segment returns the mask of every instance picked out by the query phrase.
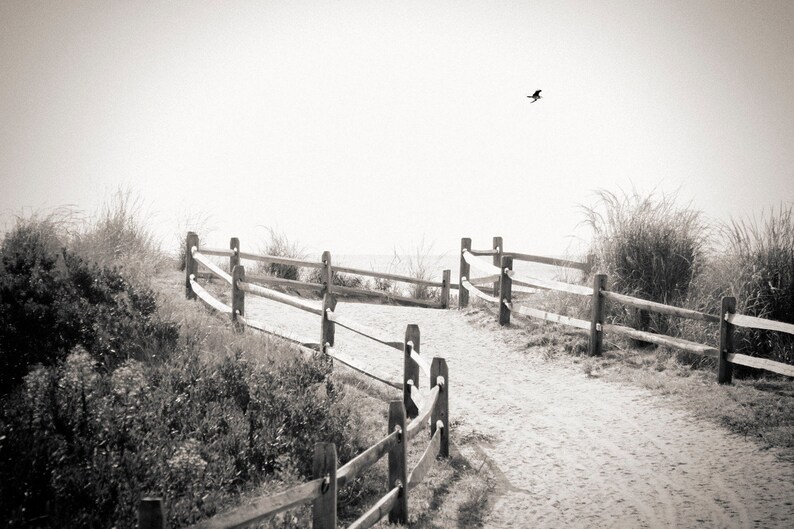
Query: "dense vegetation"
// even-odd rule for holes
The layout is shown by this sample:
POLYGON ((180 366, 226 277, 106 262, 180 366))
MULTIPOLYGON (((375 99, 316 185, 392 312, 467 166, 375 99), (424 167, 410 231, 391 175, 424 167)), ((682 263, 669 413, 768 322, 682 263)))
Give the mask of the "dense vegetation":
MULTIPOLYGON (((646 299, 718 315, 722 296, 736 297, 737 312, 794 324, 794 205, 766 213, 760 220, 734 219, 725 224, 709 228, 698 211, 677 206, 675 196, 640 195, 636 193, 618 195, 600 190, 595 205, 585 208, 586 220, 593 230, 592 251, 596 258, 596 271, 608 274, 609 289, 646 299)), ((703 343, 715 343, 716 326, 629 310, 610 303, 610 320, 647 330, 684 337, 703 343)), ((794 339, 784 333, 737 329, 738 350, 744 353, 794 364, 794 339)), ((758 371, 740 369, 744 374, 758 371)))
MULTIPOLYGON (((341 459, 349 459, 366 447, 350 399, 331 376, 330 366, 321 358, 306 358, 289 348, 255 336, 238 334, 204 313, 199 304, 159 297, 143 279, 162 259, 144 244, 146 233, 130 214, 106 215, 80 235, 68 234, 50 219, 22 221, 4 237, 0 251, 0 376, 3 380, 0 407, 0 516, 8 527, 135 527, 135 508, 141 495, 161 495, 168 499, 168 526, 182 526, 229 507, 240 495, 270 491, 309 477, 314 442, 335 442, 341 459), (134 259, 135 269, 115 268, 112 263, 134 259)), ((354 504, 369 485, 361 478, 341 493, 342 505, 354 504)), ((302 513, 273 524, 301 525, 302 513)))

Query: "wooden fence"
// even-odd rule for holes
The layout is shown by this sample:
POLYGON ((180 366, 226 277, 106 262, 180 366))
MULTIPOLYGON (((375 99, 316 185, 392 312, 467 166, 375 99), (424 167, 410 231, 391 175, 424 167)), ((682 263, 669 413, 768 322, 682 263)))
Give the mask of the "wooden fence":
MULTIPOLYGON (((337 491, 388 454, 388 492, 358 519, 350 525, 349 529, 362 529, 370 527, 386 516, 392 523, 407 523, 410 491, 423 480, 436 458, 449 456, 448 368, 444 358, 436 357, 430 362, 420 355, 420 331, 417 325, 407 325, 404 340, 394 340, 336 313, 336 298, 333 285, 330 254, 325 252, 320 263, 278 257, 241 253, 237 238, 231 239, 230 250, 200 249, 198 236, 191 232, 186 239, 186 295, 188 299, 200 299, 215 310, 227 314, 240 330, 249 327, 288 339, 309 354, 321 353, 353 369, 403 392, 403 398, 389 403, 387 436, 342 466, 338 466, 335 444, 318 442, 315 446, 312 480, 277 494, 257 499, 252 503, 216 516, 195 525, 192 529, 212 529, 245 527, 292 508, 311 503, 313 508, 313 529, 337 528, 337 491), (245 293, 261 296, 320 316, 319 342, 315 343, 283 335, 267 324, 245 317, 245 293), (322 295, 322 307, 248 281, 240 259, 245 259, 315 268, 321 270, 321 283, 286 284, 316 291, 322 295), (398 381, 366 369, 334 347, 336 324, 393 349, 403 351, 403 381, 398 381), (231 286, 231 306, 221 303, 196 281, 199 264, 231 286), (408 445, 428 424, 430 441, 414 468, 409 472, 407 459, 408 445), (227 273, 208 259, 208 255, 229 256, 231 273, 227 273), (429 379, 430 394, 423 403, 419 393, 420 369, 429 379)), ((140 529, 164 529, 165 518, 162 498, 142 498, 138 509, 140 529)), ((445 271, 445 282, 449 285, 449 272, 445 271)), ((348 273, 361 273, 346 267, 348 273)))
POLYGON ((592 258, 586 263, 503 251, 501 237, 494 237, 494 248, 486 250, 471 250, 471 239, 461 239, 461 252, 459 289, 459 307, 465 307, 472 295, 499 306, 498 320, 501 325, 508 325, 512 313, 570 326, 589 333, 589 354, 600 355, 604 333, 610 333, 712 357, 718 359, 718 383, 731 383, 733 365, 742 365, 794 377, 794 366, 734 352, 734 328, 741 327, 769 330, 794 334, 794 324, 779 322, 735 313, 735 297, 722 297, 720 316, 663 304, 611 291, 607 288, 607 275, 595 274, 592 287, 516 274, 513 269, 514 260, 519 260, 588 271, 592 268, 592 258), (607 300, 640 310, 719 324, 719 343, 716 347, 702 344, 675 337, 647 332, 620 325, 604 323, 605 304, 607 300), (527 302, 514 301, 513 294, 517 286, 559 291, 590 298, 591 316, 589 321, 553 313, 529 306, 527 302), (485 292, 479 287, 493 283, 493 292, 485 292), (472 268, 482 275, 477 278, 469 278, 472 268), (482 260, 482 256, 493 256, 492 263, 482 260))
MULTIPOLYGON (((445 309, 449 307, 451 270, 443 270, 441 281, 435 281, 401 275, 341 266, 332 266, 330 252, 324 252, 321 261, 313 261, 270 255, 241 252, 239 238, 230 238, 230 249, 216 248, 201 248, 199 260, 194 258, 188 253, 186 257, 186 268, 191 269, 186 275, 186 290, 191 297, 188 275, 200 276, 198 265, 209 270, 209 275, 215 275, 230 282, 229 276, 207 258, 207 256, 228 257, 230 271, 243 260, 248 260, 271 264, 320 270, 323 280, 319 283, 286 279, 264 274, 251 274, 247 276, 249 282, 274 287, 279 287, 300 292, 311 292, 321 294, 327 291, 346 301, 378 302, 409 306, 445 309), (334 284, 333 280, 323 281, 327 273, 331 279, 340 274, 346 274, 376 278, 430 288, 438 288, 440 292, 438 301, 421 299, 355 287, 334 284)), ((198 237, 195 233, 194 246, 198 246, 198 237)))

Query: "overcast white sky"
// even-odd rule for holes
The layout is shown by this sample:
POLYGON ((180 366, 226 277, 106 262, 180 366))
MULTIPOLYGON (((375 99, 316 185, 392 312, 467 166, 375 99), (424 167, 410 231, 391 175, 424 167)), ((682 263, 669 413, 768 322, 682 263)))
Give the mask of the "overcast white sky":
POLYGON ((312 252, 381 253, 413 246, 423 237, 440 252, 457 249, 461 236, 473 237, 476 247, 488 246, 492 235, 503 235, 508 250, 559 254, 567 248, 581 218, 576 204, 591 202, 594 188, 680 189, 680 196, 713 218, 753 213, 794 200, 794 1, 592 1, 451 2, 365 1, 153 2, 0 0, 0 213, 2 217, 71 203, 89 212, 121 184, 137 191, 156 213, 156 228, 167 240, 190 212, 206 212, 217 229, 209 239, 223 245, 234 234, 246 241, 263 233, 257 226, 276 226, 312 252), (540 88, 545 98, 531 105, 525 96, 540 88))

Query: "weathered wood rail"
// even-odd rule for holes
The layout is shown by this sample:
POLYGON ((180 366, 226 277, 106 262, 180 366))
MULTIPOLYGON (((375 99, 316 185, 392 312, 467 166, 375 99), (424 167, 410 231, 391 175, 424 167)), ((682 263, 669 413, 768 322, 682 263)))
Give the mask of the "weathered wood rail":
MULTIPOLYGON (((386 436, 342 466, 338 466, 336 448, 331 442, 315 444, 312 480, 276 494, 261 498, 201 522, 192 529, 212 529, 248 527, 286 510, 312 503, 313 529, 335 529, 337 525, 337 491, 384 457, 388 455, 388 493, 348 527, 362 529, 370 527, 387 516, 391 523, 408 523, 409 492, 423 480, 436 458, 449 456, 448 368, 444 358, 436 357, 430 362, 420 355, 420 332, 417 325, 408 325, 403 341, 395 340, 335 312, 336 300, 332 282, 330 254, 325 252, 320 263, 280 258, 266 262, 316 267, 321 270, 322 308, 307 301, 246 281, 245 269, 238 260, 254 255, 239 253, 239 241, 232 238, 231 249, 199 249, 198 235, 189 232, 186 242, 186 296, 190 299, 200 299, 218 312, 230 315, 239 330, 249 327, 287 339, 309 354, 320 353, 372 378, 403 392, 403 399, 390 402, 386 436), (321 317, 319 339, 315 342, 283 334, 265 323, 245 317, 245 293, 260 296, 321 317), (335 348, 335 325, 339 325, 385 346, 403 351, 403 380, 399 382, 361 366, 335 348), (220 302, 196 281, 198 263, 232 287, 232 307, 220 302), (409 472, 407 454, 409 445, 428 425, 430 441, 419 460, 409 472), (228 274, 208 259, 207 255, 229 257, 232 273, 228 274), (431 390, 426 400, 419 399, 420 370, 424 372, 431 390)), ((138 508, 140 529, 165 529, 163 498, 143 497, 138 508)), ((447 286, 450 277, 447 270, 444 275, 447 286)))
POLYGON ((607 275, 595 274, 592 287, 516 274, 513 270, 513 261, 518 260, 588 271, 592 269, 593 260, 590 256, 585 263, 503 251, 502 237, 494 237, 492 250, 472 250, 470 238, 462 238, 461 245, 459 307, 466 307, 470 295, 499 306, 498 320, 501 325, 509 325, 511 312, 533 318, 570 326, 590 333, 589 352, 592 356, 601 354, 604 333, 610 333, 718 359, 718 383, 732 382, 732 365, 742 365, 794 377, 794 366, 783 363, 734 352, 734 326, 789 333, 794 335, 794 324, 781 322, 735 313, 735 298, 723 297, 721 313, 716 315, 664 304, 607 290, 607 275), (675 337, 647 332, 620 325, 604 323, 605 304, 607 300, 640 310, 700 321, 720 324, 719 343, 716 347, 675 337), (512 298, 515 285, 558 291, 590 298, 591 314, 590 321, 570 317, 531 307, 525 302, 514 302, 512 298), (486 276, 474 279, 467 278, 473 268, 486 276), (486 293, 480 288, 493 282, 493 293, 486 293), (483 256, 493 256, 493 262, 484 261, 483 256))

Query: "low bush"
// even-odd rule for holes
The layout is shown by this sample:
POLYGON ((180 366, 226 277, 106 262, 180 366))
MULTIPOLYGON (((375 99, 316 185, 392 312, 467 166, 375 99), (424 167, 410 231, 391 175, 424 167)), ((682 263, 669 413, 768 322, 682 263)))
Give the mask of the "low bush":
POLYGON ((64 360, 48 367, 38 366, 28 374, 22 387, 5 402, 0 417, 0 495, 3 499, 0 514, 10 528, 25 526, 135 527, 135 509, 141 494, 156 494, 168 498, 169 526, 181 526, 223 510, 241 491, 309 479, 314 442, 335 441, 341 460, 348 460, 359 452, 350 408, 339 405, 341 393, 329 377, 329 365, 322 360, 297 358, 251 362, 241 350, 216 360, 200 360, 194 351, 185 351, 166 364, 156 365, 129 360, 112 373, 105 373, 82 347, 77 346, 64 360))
POLYGON ((49 365, 63 359, 74 346, 81 345, 108 371, 128 358, 140 359, 166 355, 175 347, 178 331, 176 324, 162 319, 157 314, 156 296, 151 290, 131 284, 121 276, 118 269, 102 267, 88 262, 60 246, 62 242, 55 227, 50 222, 34 220, 20 222, 4 239, 0 251, 0 392, 7 393, 35 363, 49 365))

